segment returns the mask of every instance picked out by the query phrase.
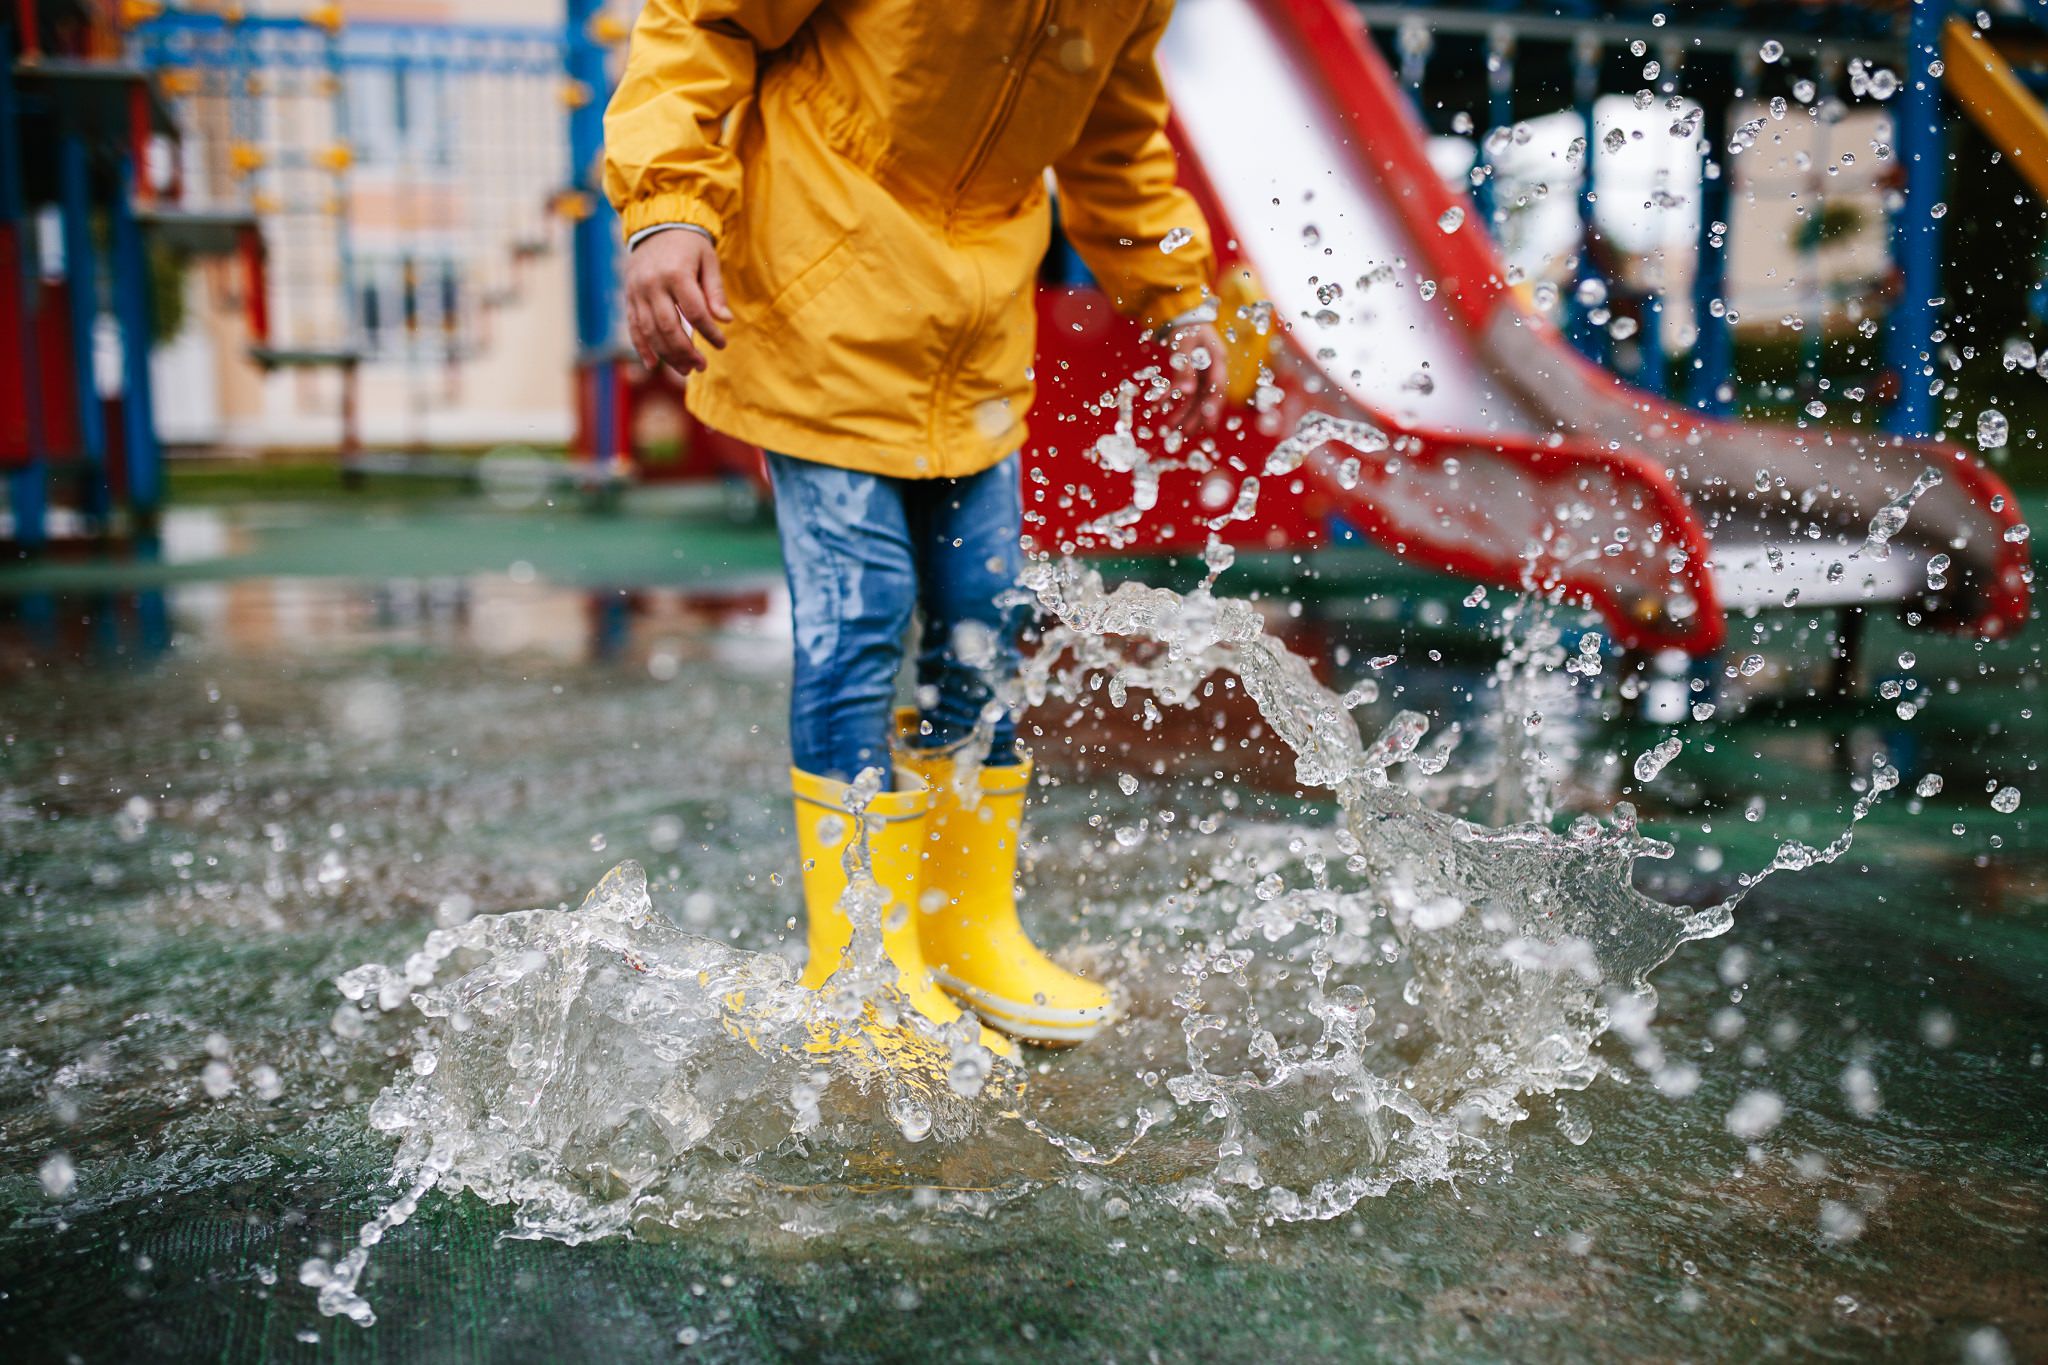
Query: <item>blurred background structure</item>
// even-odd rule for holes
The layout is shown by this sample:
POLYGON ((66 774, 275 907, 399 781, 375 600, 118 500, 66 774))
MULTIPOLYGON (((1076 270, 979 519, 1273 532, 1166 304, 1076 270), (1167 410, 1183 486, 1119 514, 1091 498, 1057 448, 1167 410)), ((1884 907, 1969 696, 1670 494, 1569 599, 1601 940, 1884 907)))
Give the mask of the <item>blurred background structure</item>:
MULTIPOLYGON (((756 453, 691 422, 674 375, 644 372, 622 343, 617 222, 596 188, 604 106, 636 9, 599 0, 162 6, 146 0, 16 0, 5 12, 7 87, 0 95, 0 249, 6 264, 0 442, 9 495, 0 535, 17 553, 110 542, 154 554, 164 456, 324 463, 351 484, 392 474, 594 490, 648 480, 706 481, 745 500, 761 481, 756 453)), ((1916 439, 1960 432, 1981 405, 1959 357, 2001 352, 2008 371, 2040 363, 2028 336, 2048 309, 2048 267, 2037 197, 2048 187, 2048 37, 2037 6, 1922 3, 1650 4, 1577 0, 1549 6, 1350 5, 1398 80, 1448 194, 1467 193, 1521 311, 1556 324, 1580 352, 1647 395, 1708 416, 1805 424, 1811 412, 1916 439)), ((1344 540, 1375 521, 1375 507, 1268 490, 1258 522, 1224 525, 1225 538, 1269 550, 1344 540)), ((1039 452, 1057 486, 1091 472, 1070 429, 1065 449, 1039 452)), ((1042 511, 1046 541, 1064 543, 1089 514, 1069 497, 1042 511)), ((1049 290, 1087 285, 1085 272, 1056 240, 1043 277, 1049 290)), ((1209 532, 1191 515, 1151 548, 1184 552, 1209 532)))

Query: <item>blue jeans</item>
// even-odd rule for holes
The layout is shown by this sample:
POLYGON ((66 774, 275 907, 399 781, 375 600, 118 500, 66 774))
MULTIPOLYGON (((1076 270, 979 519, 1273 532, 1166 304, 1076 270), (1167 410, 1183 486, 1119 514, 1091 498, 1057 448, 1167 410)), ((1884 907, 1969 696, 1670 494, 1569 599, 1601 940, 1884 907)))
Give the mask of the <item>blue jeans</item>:
MULTIPOLYGON (((922 617, 922 642, 916 661, 917 701, 925 732, 910 740, 916 747, 940 747, 966 739, 998 682, 1015 675, 1023 609, 998 602, 1017 582, 1021 569, 1021 496, 1016 455, 974 476, 954 479, 905 479, 852 471, 771 452, 767 456, 794 619, 795 655, 790 728, 794 766, 817 775, 850 779, 869 766, 889 767, 895 688, 914 611, 922 617)), ((1016 763, 1014 719, 1006 710, 995 726, 989 764, 1016 763)))

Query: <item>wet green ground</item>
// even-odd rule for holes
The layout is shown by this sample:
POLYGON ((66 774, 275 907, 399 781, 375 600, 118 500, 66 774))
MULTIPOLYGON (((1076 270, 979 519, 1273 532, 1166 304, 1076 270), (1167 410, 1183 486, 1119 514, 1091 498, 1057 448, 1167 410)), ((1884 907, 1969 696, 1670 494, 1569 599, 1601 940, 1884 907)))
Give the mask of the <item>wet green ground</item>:
MULTIPOLYGON (((641 858, 685 923, 768 949, 794 910, 781 806, 784 639, 775 623, 772 542, 759 530, 642 509, 614 519, 491 510, 390 505, 345 519, 254 507, 217 526, 219 557, 132 575, 59 565, 0 580, 0 892, 0 1354, 9 1359, 902 1359, 1443 1359, 2042 1358, 2048 1342, 2048 841, 2034 831, 2043 741, 2034 646, 1917 640, 1913 674, 1937 699, 1910 722, 1876 697, 1847 706, 1723 704, 1642 804, 1681 847, 1655 881, 1672 898, 1711 899, 1786 837, 1832 838, 1872 753, 1889 752, 1907 777, 1836 867, 1766 882, 1725 939, 1689 947, 1660 974, 1662 1043, 1700 1065, 1696 1095, 1661 1095, 1608 1044, 1625 1075, 1572 1102, 1593 1136, 1572 1146, 1537 1104, 1502 1181, 1398 1190, 1329 1225, 1260 1227, 1141 1206, 1126 1214, 1071 1188, 1024 1188, 936 1210, 863 1179, 830 1230, 803 1235, 765 1216, 659 1242, 502 1242, 503 1212, 434 1195, 370 1262, 373 1330, 319 1318, 295 1267, 345 1242, 381 1201, 390 1151, 362 1122, 404 1039, 342 1045, 326 1032, 338 971, 405 954, 438 919, 573 900, 619 857, 641 858), (1785 1122, 1751 1147, 1722 1126, 1738 1095, 1761 1086, 1784 1096, 1785 1122), (76 1192, 51 1199, 36 1172, 59 1149, 76 1164, 76 1192), (207 1060, 229 1062, 237 1090, 208 1095, 207 1060), (1912 810, 1911 784, 1937 770, 1945 788, 1912 810), (1986 783, 2023 793, 2015 814, 1991 809, 1986 783), (278 1071, 276 1099, 255 1093, 259 1066, 278 1071)), ((1164 782, 1123 800, 1102 774, 1061 787, 1035 818, 1055 839, 1030 881, 1047 938, 1108 940, 1174 885, 1195 843, 1154 846, 1104 872, 1089 815, 1165 804, 1164 782)), ((1423 638, 1413 591, 1383 611, 1360 580, 1323 584, 1296 626, 1305 649, 1398 652, 1409 699, 1447 698, 1480 678, 1487 650, 1451 626, 1423 638)), ((1037 1091, 1070 1096, 1146 1065, 1169 985, 1132 1027, 1049 1064, 1037 1091)), ((1659 732, 1588 722, 1587 752, 1634 754, 1659 732)), ((1763 646, 1796 703, 1803 645, 1785 636, 1763 646)), ((1591 803, 1612 799, 1613 769, 1583 758, 1574 787, 1591 803)), ((1281 791, 1240 827, 1311 817, 1281 791)), ((1870 653, 1885 678, 1905 636, 1876 631, 1870 653)))

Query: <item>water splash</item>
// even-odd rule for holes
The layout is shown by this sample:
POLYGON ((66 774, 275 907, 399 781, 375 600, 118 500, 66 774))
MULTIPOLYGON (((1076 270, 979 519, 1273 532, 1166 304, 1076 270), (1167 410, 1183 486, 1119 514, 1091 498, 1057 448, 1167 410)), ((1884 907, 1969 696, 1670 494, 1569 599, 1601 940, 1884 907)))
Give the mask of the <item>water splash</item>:
POLYGON ((1877 511, 1869 524, 1866 541, 1856 553, 1857 557, 1882 560, 1889 557, 1891 540, 1906 526, 1912 507, 1923 495, 1942 482, 1942 475, 1932 467, 1923 469, 1911 486, 1877 511))
POLYGON ((582 1241, 745 1209, 760 1183, 818 1143, 882 1154, 928 1140, 958 1143, 986 1123, 1012 1091, 962 1073, 958 1029, 923 1032, 847 1027, 841 991, 803 989, 787 962, 683 932, 654 909, 642 869, 628 861, 609 873, 574 913, 540 910, 485 916, 430 934, 422 948, 397 967, 367 963, 337 981, 350 1012, 407 1013, 418 1021, 410 1067, 372 1103, 370 1124, 399 1141, 392 1182, 407 1192, 362 1229, 359 1245, 338 1262, 309 1261, 301 1281, 318 1287, 321 1311, 375 1321, 355 1288, 371 1247, 435 1186, 513 1207, 513 1236, 582 1241))
POLYGON ((1198 986, 1181 994, 1190 1070, 1169 1085, 1180 1105, 1203 1105, 1221 1126, 1215 1178, 1261 1191, 1255 1210, 1280 1220, 1333 1217, 1402 1181, 1439 1179, 1506 1164, 1505 1131, 1527 1115, 1527 1098, 1586 1087, 1604 1071, 1592 1050, 1613 999, 1649 999, 1648 975, 1685 942, 1724 933, 1732 921, 1732 902, 1694 911, 1659 903, 1634 889, 1630 873, 1638 857, 1668 858, 1669 846, 1641 835, 1626 805, 1608 825, 1583 816, 1562 836, 1533 820, 1492 828, 1434 810, 1390 776, 1415 756, 1429 724, 1420 713, 1402 711, 1367 745, 1338 697, 1269 632, 1254 603, 1126 583, 1109 590, 1092 570, 1046 561, 1026 572, 1040 603, 1057 622, 1027 673, 1027 689, 1043 696, 1058 669, 1111 672, 1127 687, 1146 687, 1161 705, 1201 706, 1203 681, 1221 669, 1236 678, 1268 726, 1295 751, 1297 782, 1333 793, 1342 813, 1335 840, 1357 888, 1339 892, 1323 881, 1273 897, 1252 915, 1268 943, 1301 931, 1312 983, 1290 1041, 1206 1008, 1199 982, 1243 977, 1255 955, 1238 947, 1200 947, 1182 969, 1198 986), (1392 1068, 1366 1038, 1387 996, 1372 985, 1396 984, 1395 1002, 1409 1011, 1407 1064, 1392 1068), (1365 1155, 1363 1164, 1290 1184, 1286 1175, 1306 1176, 1333 1147, 1365 1155), (1317 1143, 1281 1143, 1309 1110, 1319 1114, 1317 1143), (1246 1165, 1255 1151, 1295 1154, 1277 1170, 1246 1165))
MULTIPOLYGON (((743 1218, 810 1235, 857 1216, 903 1217, 885 1191, 914 1188, 985 1211, 1048 1186, 1086 1188, 1171 1215, 1286 1221, 1333 1218, 1392 1187, 1512 1169, 1511 1128, 1545 1106, 1568 1141, 1585 1142, 1592 1128, 1568 1100, 1613 1068, 1595 1046, 1609 1028, 1624 1028, 1643 1066, 1652 972, 1685 943, 1725 932, 1742 891, 1775 872, 1835 860, 1897 772, 1881 767, 1839 839, 1820 849, 1789 843, 1729 901, 1697 910, 1661 903, 1633 886, 1636 860, 1669 858, 1671 847, 1642 834, 1625 802, 1607 822, 1582 814, 1560 833, 1546 821, 1551 802, 1525 763, 1504 763, 1501 776, 1526 784, 1517 817, 1490 826, 1433 808, 1402 776, 1449 762, 1420 712, 1397 711, 1368 743, 1346 703, 1269 631, 1257 604, 1197 588, 1184 595, 1131 582, 1110 589, 1092 569, 1049 559, 1030 566, 1024 584, 1050 623, 1015 689, 1021 702, 1106 695, 1115 707, 1205 709, 1219 675, 1232 681, 1294 755, 1296 782, 1335 798, 1335 825, 1287 830, 1287 856, 1274 858, 1249 826, 1199 880, 1180 951, 1136 968, 1177 978, 1166 1018, 1134 1018, 1131 1027, 1177 1027, 1184 1056, 1156 1076, 1162 1092, 1107 1129, 1097 1106, 1014 1108, 1016 1090, 960 1063, 972 1028, 870 1030, 864 1010, 892 1008, 887 989, 852 968, 852 988, 804 991, 786 962, 685 933, 656 911, 639 868, 622 863, 571 913, 543 910, 480 917, 436 932, 402 965, 360 967, 339 979, 357 1033, 366 1013, 403 1017, 412 1029, 412 1064, 373 1103, 370 1123, 399 1142, 391 1183, 402 1192, 338 1262, 309 1261, 301 1273, 327 1312, 374 1320, 357 1287, 371 1247, 436 1187, 510 1207, 513 1235, 571 1241, 676 1228, 703 1218, 743 1218), (1170 1139, 1171 1161, 1129 1160, 1170 1139)), ((1554 671, 1564 657, 1554 632, 1530 629, 1516 658, 1554 671)), ((856 907, 857 941, 874 930, 856 907)))

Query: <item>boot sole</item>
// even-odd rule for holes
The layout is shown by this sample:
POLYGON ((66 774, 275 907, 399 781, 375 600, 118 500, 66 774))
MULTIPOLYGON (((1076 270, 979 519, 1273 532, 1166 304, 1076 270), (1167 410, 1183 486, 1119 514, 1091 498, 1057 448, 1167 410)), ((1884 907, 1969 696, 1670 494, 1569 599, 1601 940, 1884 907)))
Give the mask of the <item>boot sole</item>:
POLYGON ((1019 1003, 984 991, 941 971, 933 971, 934 981, 994 1030, 1020 1040, 1048 1046, 1071 1046, 1091 1039, 1115 1019, 1111 1006, 1093 1010, 1060 1010, 1036 1004, 1019 1003))

